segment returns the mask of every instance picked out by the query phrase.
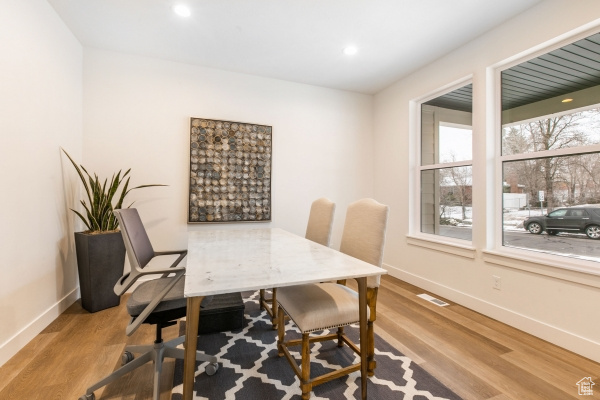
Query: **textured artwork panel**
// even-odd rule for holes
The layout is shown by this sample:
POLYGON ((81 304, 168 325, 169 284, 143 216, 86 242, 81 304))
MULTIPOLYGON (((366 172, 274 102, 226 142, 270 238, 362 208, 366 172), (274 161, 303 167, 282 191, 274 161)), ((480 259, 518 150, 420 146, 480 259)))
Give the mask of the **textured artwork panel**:
POLYGON ((271 174, 272 126, 199 118, 191 118, 190 135, 190 179, 188 223, 258 222, 271 220, 271 174))

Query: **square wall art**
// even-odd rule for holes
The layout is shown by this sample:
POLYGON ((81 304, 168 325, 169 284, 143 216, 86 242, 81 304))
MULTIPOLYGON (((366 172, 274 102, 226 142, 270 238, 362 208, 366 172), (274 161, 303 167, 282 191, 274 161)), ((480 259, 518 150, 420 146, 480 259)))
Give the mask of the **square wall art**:
POLYGON ((191 118, 190 137, 190 174, 188 223, 210 223, 259 222, 271 220, 271 170, 272 126, 199 118, 191 118))

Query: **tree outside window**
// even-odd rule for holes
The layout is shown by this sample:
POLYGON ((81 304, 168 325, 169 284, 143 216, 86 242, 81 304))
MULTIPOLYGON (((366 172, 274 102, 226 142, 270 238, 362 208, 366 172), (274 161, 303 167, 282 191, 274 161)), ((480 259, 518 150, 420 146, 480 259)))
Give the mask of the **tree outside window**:
POLYGON ((502 102, 501 154, 498 160, 502 173, 502 199, 503 245, 589 260, 600 261, 600 243, 590 244, 590 239, 600 238, 594 233, 598 224, 595 209, 600 216, 600 56, 600 32, 514 66, 501 72, 502 102), (529 223, 533 228, 527 230, 529 223))

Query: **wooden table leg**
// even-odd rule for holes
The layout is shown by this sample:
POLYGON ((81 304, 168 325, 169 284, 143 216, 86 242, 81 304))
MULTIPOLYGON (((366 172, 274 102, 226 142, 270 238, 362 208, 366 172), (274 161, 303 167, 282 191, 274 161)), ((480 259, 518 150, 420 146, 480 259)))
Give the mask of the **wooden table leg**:
POLYGON ((360 343, 361 371, 361 396, 362 400, 367 400, 367 363, 368 343, 367 320, 367 277, 357 278, 359 299, 359 311, 360 343))
POLYGON ((186 334, 184 356, 183 390, 183 400, 192 400, 195 374, 196 354, 200 313, 200 307, 203 297, 187 297, 186 324, 186 334))

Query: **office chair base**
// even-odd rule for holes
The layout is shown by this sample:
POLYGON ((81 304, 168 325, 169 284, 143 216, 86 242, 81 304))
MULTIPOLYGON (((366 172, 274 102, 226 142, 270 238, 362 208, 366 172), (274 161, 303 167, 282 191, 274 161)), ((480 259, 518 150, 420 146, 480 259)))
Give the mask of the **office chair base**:
MULTIPOLYGON (((159 400, 160 394, 160 376, 162 369, 163 361, 165 357, 181 359, 184 359, 184 349, 176 347, 184 342, 186 336, 182 336, 167 342, 159 342, 152 345, 132 346, 127 346, 122 357, 123 366, 101 380, 87 389, 86 394, 80 397, 79 400, 95 400, 94 391, 110 383, 150 361, 154 362, 154 367, 153 400, 159 400), (140 357, 135 358, 132 353, 142 353, 140 357)), ((216 357, 197 352, 195 360, 210 363, 204 368, 207 375, 212 376, 218 371, 219 367, 216 357)))
POLYGON ((132 352, 128 351, 124 351, 124 352, 121 359, 121 366, 123 366, 127 364, 135 359, 135 357, 132 352))
POLYGON ((219 368, 219 364, 215 362, 216 363, 211 363, 206 366, 205 368, 205 372, 208 376, 212 376, 213 375, 217 372, 219 368))

